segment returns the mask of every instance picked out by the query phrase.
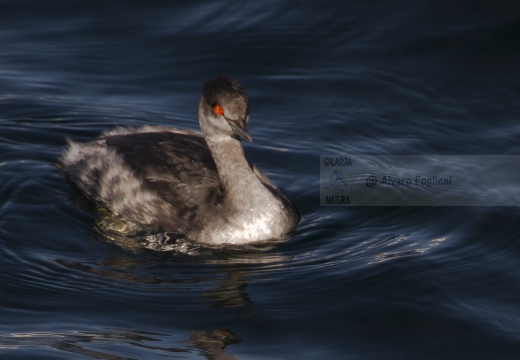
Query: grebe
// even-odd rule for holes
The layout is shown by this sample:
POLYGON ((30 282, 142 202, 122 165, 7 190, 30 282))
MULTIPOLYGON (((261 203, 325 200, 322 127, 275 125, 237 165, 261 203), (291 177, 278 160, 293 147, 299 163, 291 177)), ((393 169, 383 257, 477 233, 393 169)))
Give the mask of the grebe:
POLYGON ((85 196, 113 214, 140 226, 153 226, 163 230, 182 234, 190 240, 213 244, 242 244, 271 239, 281 239, 294 229, 300 218, 294 206, 266 176, 246 160, 240 140, 253 141, 248 131, 249 111, 246 89, 237 81, 227 76, 219 76, 204 84, 199 104, 199 121, 202 134, 196 131, 154 126, 146 126, 136 129, 120 128, 104 133, 96 140, 85 143, 71 142, 60 158, 60 166, 67 176, 85 196))

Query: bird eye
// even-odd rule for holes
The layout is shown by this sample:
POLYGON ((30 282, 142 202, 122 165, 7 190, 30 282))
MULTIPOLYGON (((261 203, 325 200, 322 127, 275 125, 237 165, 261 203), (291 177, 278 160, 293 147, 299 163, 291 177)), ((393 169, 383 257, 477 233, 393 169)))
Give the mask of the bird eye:
POLYGON ((214 112, 219 116, 220 116, 224 115, 224 111, 223 107, 219 106, 221 105, 218 105, 218 104, 214 106, 214 112))

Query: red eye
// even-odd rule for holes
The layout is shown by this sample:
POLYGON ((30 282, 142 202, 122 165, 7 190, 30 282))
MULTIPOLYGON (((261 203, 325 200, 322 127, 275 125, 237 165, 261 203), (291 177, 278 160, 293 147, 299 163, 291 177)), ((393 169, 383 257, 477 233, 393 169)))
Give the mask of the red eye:
POLYGON ((221 106, 217 104, 217 105, 214 106, 214 110, 217 115, 222 116, 224 114, 224 110, 221 106))

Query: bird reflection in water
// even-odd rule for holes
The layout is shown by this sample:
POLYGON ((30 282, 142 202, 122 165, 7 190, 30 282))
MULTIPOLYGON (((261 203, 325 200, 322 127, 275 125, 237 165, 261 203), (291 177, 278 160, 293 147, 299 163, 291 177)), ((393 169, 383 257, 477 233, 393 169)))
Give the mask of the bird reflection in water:
MULTIPOLYGON (((275 244, 265 245, 261 248, 252 247, 236 249, 229 248, 223 249, 202 247, 191 244, 181 244, 184 251, 152 251, 145 247, 136 247, 134 240, 131 247, 117 247, 120 251, 111 252, 107 258, 95 261, 76 262, 60 259, 54 261, 62 266, 123 284, 127 283, 138 284, 145 287, 161 285, 161 292, 170 287, 176 294, 180 288, 191 290, 200 287, 200 294, 207 300, 209 309, 237 308, 244 312, 244 316, 251 315, 253 302, 246 291, 248 275, 252 272, 264 270, 272 266, 276 267, 287 258, 272 250, 275 244)), ((239 359, 226 351, 226 346, 241 343, 241 338, 229 329, 195 329, 180 343, 178 334, 161 334, 135 330, 106 332, 94 334, 77 333, 51 336, 55 341, 50 341, 48 336, 31 336, 35 341, 42 340, 39 345, 47 346, 61 350, 78 353, 96 359, 122 360, 127 358, 88 349, 90 343, 113 341, 123 343, 127 346, 137 346, 141 349, 145 348, 170 352, 189 352, 198 351, 208 359, 239 359), (157 346, 162 343, 170 343, 173 336, 177 339, 174 346, 157 346)), ((125 244, 118 241, 118 245, 125 244)))
POLYGON ((178 357, 182 358, 195 351, 199 352, 208 359, 217 360, 238 360, 239 358, 225 353, 225 347, 230 344, 235 344, 241 341, 239 337, 227 330, 203 330, 193 331, 189 340, 176 342, 176 345, 183 344, 179 346, 171 346, 172 336, 166 334, 129 329, 109 328, 98 332, 89 332, 81 331, 69 333, 48 333, 44 332, 22 333, 15 333, 8 336, 0 336, 0 350, 7 351, 14 351, 28 347, 33 348, 39 346, 84 356, 87 358, 109 360, 131 360, 136 358, 146 358, 147 351, 152 351, 166 357, 178 357), (117 355, 117 353, 132 353, 132 357, 117 355))

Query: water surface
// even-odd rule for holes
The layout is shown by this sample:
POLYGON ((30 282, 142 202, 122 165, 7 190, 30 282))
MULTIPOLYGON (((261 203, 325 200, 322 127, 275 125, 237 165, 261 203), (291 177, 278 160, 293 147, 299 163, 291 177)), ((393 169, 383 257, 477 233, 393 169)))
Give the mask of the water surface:
POLYGON ((0 2, 0 259, 3 270, 0 274, 0 357, 12 359, 224 359, 290 359, 517 358, 520 353, 520 220, 519 207, 319 207, 319 156, 327 154, 402 155, 520 155, 519 23, 517 3, 408 1, 372 2, 257 2, 201 1, 177 5, 164 1, 55 1, 50 4, 29 0, 0 2), (115 126, 164 125, 197 129, 197 100, 204 81, 223 72, 243 81, 250 94, 252 144, 245 144, 247 156, 289 195, 302 214, 302 221, 288 242, 267 247, 240 249, 210 249, 194 246, 160 251, 114 242, 96 231, 94 216, 76 204, 76 190, 64 180, 54 165, 68 138, 84 142, 115 126))

